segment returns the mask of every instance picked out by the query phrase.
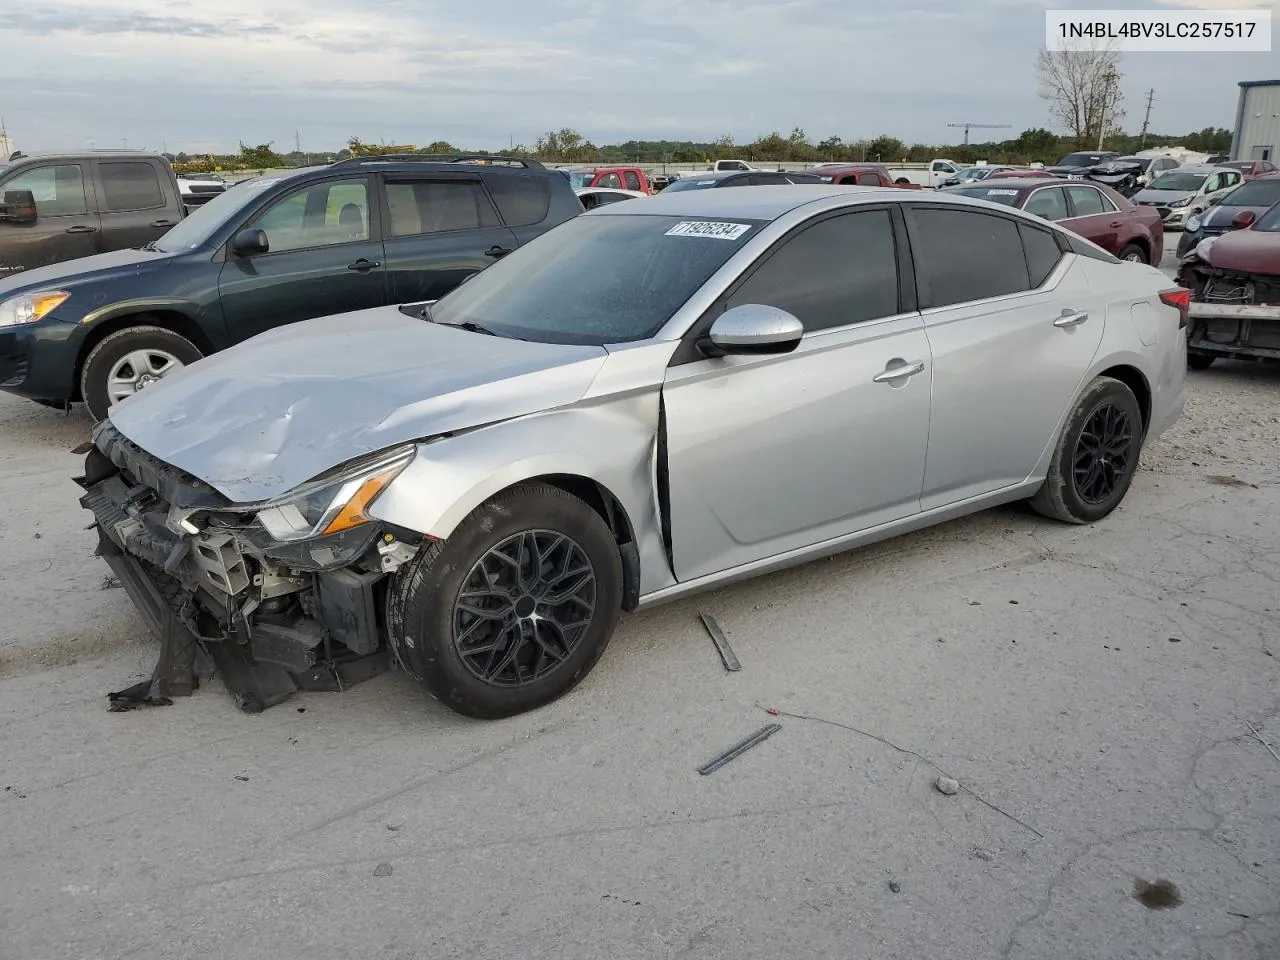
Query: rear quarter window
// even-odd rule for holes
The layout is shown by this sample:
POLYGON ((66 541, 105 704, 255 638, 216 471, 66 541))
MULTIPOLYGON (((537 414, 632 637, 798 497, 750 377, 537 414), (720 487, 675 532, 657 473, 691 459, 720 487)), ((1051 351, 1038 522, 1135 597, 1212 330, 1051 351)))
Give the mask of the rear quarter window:
POLYGON ((514 174, 499 174, 486 177, 488 188, 506 225, 512 227, 532 225, 540 222, 547 217, 551 198, 550 186, 544 178, 514 174))
POLYGON ((1030 284, 1032 288, 1037 288, 1045 282, 1063 255, 1057 239, 1050 232, 1028 224, 1019 223, 1018 228, 1027 262, 1030 284))

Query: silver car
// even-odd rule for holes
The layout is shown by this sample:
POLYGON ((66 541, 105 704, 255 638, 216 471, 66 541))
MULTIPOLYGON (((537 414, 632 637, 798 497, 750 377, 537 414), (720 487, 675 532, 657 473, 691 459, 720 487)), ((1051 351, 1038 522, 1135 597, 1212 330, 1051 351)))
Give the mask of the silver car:
POLYGON ((1232 190, 1242 182, 1242 173, 1228 167, 1188 166, 1178 167, 1157 177, 1148 185, 1130 198, 1132 203, 1157 208, 1167 227, 1181 228, 1189 219, 1201 213, 1232 190))
POLYGON ((435 303, 332 316, 279 328, 203 360, 119 403, 96 429, 82 481, 107 560, 165 642, 159 676, 180 692, 206 649, 245 708, 257 709, 334 673, 333 686, 362 676, 360 664, 386 650, 437 699, 468 716, 499 717, 538 707, 570 690, 599 660, 622 613, 1025 498, 1045 516, 1077 524, 1105 518, 1126 495, 1143 446, 1179 416, 1184 401, 1186 293, 1152 267, 1121 262, 1079 237, 1017 210, 967 198, 861 188, 791 186, 681 192, 600 207, 523 246, 435 303))

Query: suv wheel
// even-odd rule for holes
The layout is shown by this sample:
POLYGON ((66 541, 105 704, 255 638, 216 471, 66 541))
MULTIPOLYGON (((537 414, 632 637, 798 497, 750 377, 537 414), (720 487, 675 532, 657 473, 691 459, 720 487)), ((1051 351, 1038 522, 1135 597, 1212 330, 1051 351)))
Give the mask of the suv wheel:
POLYGON ((124 399, 176 370, 202 358, 202 352, 187 339, 169 330, 157 326, 141 325, 126 328, 111 334, 95 345, 85 360, 81 374, 81 396, 94 420, 104 419, 111 405, 124 399))
POLYGON ((621 614, 622 566, 615 538, 598 514, 578 498, 547 484, 529 483, 507 490, 475 510, 446 540, 431 543, 395 574, 388 598, 388 632, 400 663, 438 700, 457 712, 476 718, 503 718, 533 709, 561 697, 585 677, 601 656, 621 614))

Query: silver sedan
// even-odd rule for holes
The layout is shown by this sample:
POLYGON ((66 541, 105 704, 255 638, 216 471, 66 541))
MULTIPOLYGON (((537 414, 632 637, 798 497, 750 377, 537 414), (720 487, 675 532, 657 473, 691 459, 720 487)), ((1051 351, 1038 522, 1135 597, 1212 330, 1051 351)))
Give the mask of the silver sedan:
POLYGON ((190 649, 205 646, 246 710, 272 704, 327 671, 351 682, 361 661, 391 654, 431 695, 468 716, 497 717, 532 709, 566 693, 596 665, 622 613, 872 542, 1017 499, 1059 522, 1090 523, 1106 517, 1126 495, 1143 447, 1181 414, 1185 389, 1187 293, 1149 266, 1120 262, 1091 243, 1020 211, 966 198, 858 188, 791 186, 684 192, 599 207, 526 244, 437 302, 327 317, 274 330, 195 364, 116 406, 97 429, 82 483, 100 531, 103 554, 166 644, 160 677, 181 693, 190 649))

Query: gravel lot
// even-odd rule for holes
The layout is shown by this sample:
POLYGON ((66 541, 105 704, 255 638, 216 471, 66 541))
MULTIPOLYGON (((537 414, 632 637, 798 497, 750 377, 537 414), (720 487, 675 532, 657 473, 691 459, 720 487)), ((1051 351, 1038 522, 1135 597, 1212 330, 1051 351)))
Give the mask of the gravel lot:
POLYGON ((138 957, 633 958, 1193 958, 1275 960, 1280 949, 1280 761, 1248 732, 1246 720, 1280 750, 1276 577, 1280 564, 1280 369, 1226 364, 1192 375, 1187 416, 1151 450, 1123 508, 1090 529, 1051 524, 1008 507, 627 619, 594 675, 562 702, 498 724, 465 721, 427 702, 408 678, 390 673, 342 694, 307 694, 256 717, 236 714, 217 682, 168 708, 107 715, 104 695, 148 674, 155 654, 121 591, 106 586, 71 481, 87 421, 0 396, 0 697, 0 955, 25 959, 138 957), (694 769, 771 719, 763 707, 781 710, 777 735, 708 777, 694 769), (717 616, 744 667, 726 675, 696 616, 701 610, 717 616), (940 771, 960 782, 954 797, 934 788, 940 771))

